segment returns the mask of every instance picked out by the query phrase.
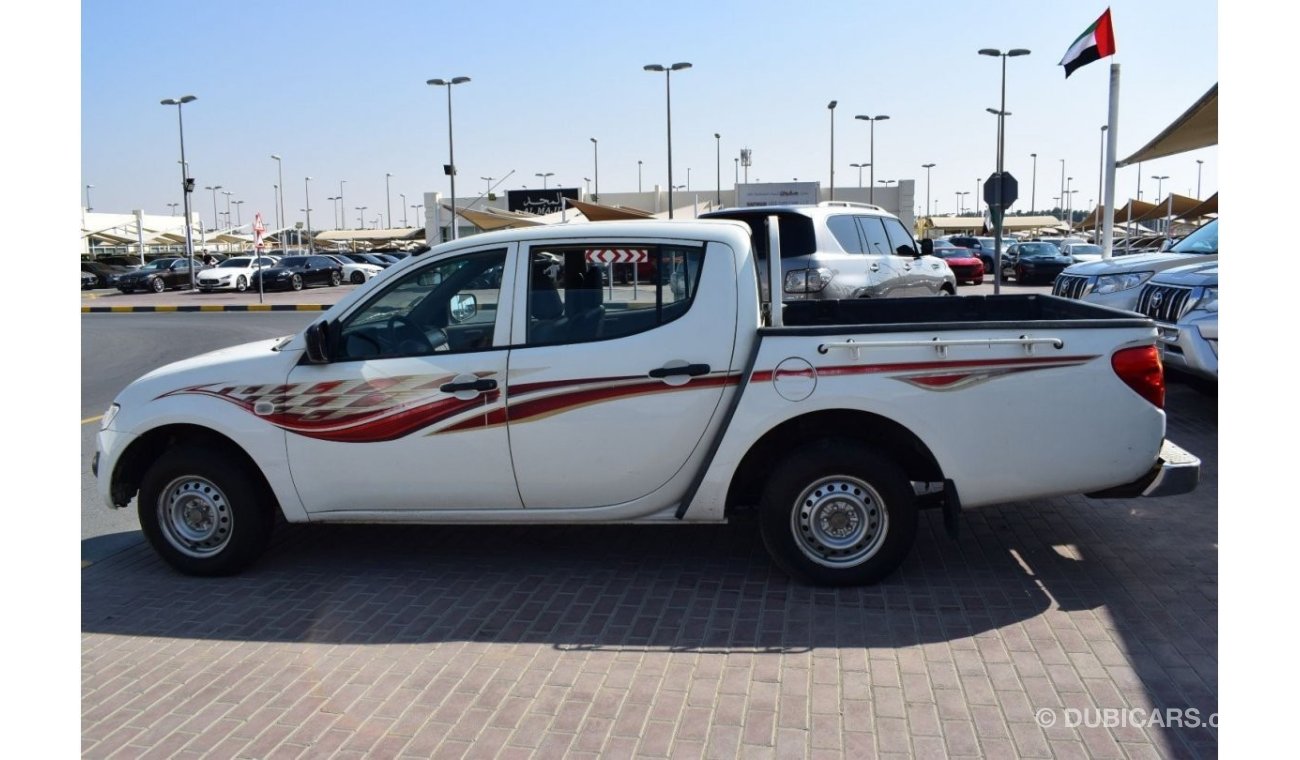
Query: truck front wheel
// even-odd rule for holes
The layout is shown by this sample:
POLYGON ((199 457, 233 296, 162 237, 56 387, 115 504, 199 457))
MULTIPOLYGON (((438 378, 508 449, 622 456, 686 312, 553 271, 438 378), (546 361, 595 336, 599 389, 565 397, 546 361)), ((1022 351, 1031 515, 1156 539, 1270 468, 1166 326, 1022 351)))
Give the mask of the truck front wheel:
POLYGON ((186 574, 204 576, 226 575, 239 572, 253 562, 265 548, 274 525, 274 499, 244 465, 221 456, 221 452, 188 446, 168 449, 153 465, 142 480, 138 502, 138 515, 143 532, 151 545, 171 566, 186 574))
POLYGON ((819 585, 863 585, 879 581, 901 565, 916 536, 917 514, 911 485, 902 469, 893 460, 854 440, 821 441, 803 448, 774 468, 760 501, 760 524, 763 541, 776 563, 793 577, 819 585))

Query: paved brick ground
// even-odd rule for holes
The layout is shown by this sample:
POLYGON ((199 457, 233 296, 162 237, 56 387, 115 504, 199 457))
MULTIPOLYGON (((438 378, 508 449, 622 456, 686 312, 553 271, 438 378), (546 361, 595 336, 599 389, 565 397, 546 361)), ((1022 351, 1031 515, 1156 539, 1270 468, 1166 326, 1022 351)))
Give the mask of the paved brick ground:
POLYGON ((1171 437, 1204 458, 1204 484, 1188 498, 1099 502, 1071 496, 969 512, 958 542, 945 537, 938 515, 925 515, 917 546, 900 572, 878 587, 827 591, 793 584, 769 565, 754 527, 408 528, 309 526, 283 529, 265 560, 240 578, 199 581, 174 574, 140 546, 83 570, 83 750, 87 757, 498 757, 1131 757, 1216 755, 1217 731, 1207 728, 1065 727, 1065 708, 1198 708, 1204 717, 1217 710, 1217 403, 1186 386, 1170 389, 1171 437), (1035 719, 1041 708, 1054 709, 1058 724, 1044 730, 1035 719))

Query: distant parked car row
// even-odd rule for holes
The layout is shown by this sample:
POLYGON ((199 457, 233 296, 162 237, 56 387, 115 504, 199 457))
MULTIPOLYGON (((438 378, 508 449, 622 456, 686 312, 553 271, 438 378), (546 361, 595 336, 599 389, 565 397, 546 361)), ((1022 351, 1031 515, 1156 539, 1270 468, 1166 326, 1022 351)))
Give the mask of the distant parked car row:
POLYGON ((81 262, 82 289, 115 288, 124 293, 140 291, 159 292, 177 288, 189 288, 193 273, 193 283, 201 292, 228 290, 242 292, 256 287, 260 277, 264 289, 299 289, 316 285, 361 284, 411 254, 402 252, 364 253, 338 252, 293 256, 270 255, 229 257, 212 266, 207 265, 196 255, 192 270, 189 257, 158 257, 145 264, 129 257, 105 257, 81 262))

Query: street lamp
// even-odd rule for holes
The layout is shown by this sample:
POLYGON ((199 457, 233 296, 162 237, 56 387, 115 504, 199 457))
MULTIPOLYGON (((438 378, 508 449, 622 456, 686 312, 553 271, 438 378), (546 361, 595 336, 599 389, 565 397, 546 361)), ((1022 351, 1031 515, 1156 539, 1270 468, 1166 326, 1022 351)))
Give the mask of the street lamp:
POLYGON ((236 208, 237 227, 242 227, 242 205, 245 201, 241 200, 237 200, 233 202, 236 208))
POLYGON ((364 206, 354 207, 358 212, 359 229, 365 229, 365 212, 368 207, 364 206))
POLYGON ((231 227, 231 198, 233 191, 223 190, 221 194, 225 196, 226 202, 226 207, 225 214, 227 227, 231 227))
POLYGON ((1151 178, 1156 179, 1158 183, 1157 198, 1162 199, 1163 198, 1162 187, 1163 180, 1170 178, 1168 175, 1152 175, 1151 178))
POLYGON ((406 195, 399 193, 399 198, 400 196, 402 202, 401 206, 403 213, 403 227, 408 229, 409 225, 407 213, 406 195))
POLYGON ((339 224, 339 211, 338 196, 331 196, 326 199, 331 201, 332 222, 336 224, 336 229, 339 224))
POLYGON ((1201 173, 1203 162, 1203 160, 1198 159, 1196 160, 1197 166, 1197 200, 1201 199, 1201 173))
POLYGON ((452 210, 451 227, 452 239, 458 239, 458 231, 455 190, 455 180, 456 170, 454 162, 454 151, 451 88, 455 85, 469 82, 471 78, 464 76, 460 76, 447 80, 439 78, 427 80, 427 84, 433 86, 445 86, 447 90, 448 114, 449 164, 445 167, 450 178, 450 187, 452 210))
POLYGON ((423 204, 411 204, 410 208, 414 209, 416 214, 417 222, 419 221, 420 217, 420 210, 422 210, 424 206, 423 204))
POLYGON ((550 176, 554 176, 554 172, 547 172, 543 173, 535 173, 535 176, 541 177, 543 180, 543 189, 546 190, 547 188, 547 181, 550 176))
POLYGON ((687 167, 687 179, 685 187, 689 192, 690 186, 691 167, 687 167))
POLYGON ((391 190, 390 181, 392 174, 390 173, 385 173, 386 195, 386 215, 385 217, 388 221, 388 227, 391 227, 392 223, 391 206, 391 190))
POLYGON ((667 134, 668 182, 669 187, 668 198, 668 206, 669 218, 672 219, 674 214, 673 191, 672 154, 671 107, 671 73, 689 68, 693 65, 688 62, 678 62, 667 66, 655 64, 645 65, 644 70, 654 72, 662 72, 666 74, 667 134))
POLYGON ((889 115, 879 115, 875 116, 861 115, 857 115, 854 119, 868 121, 870 125, 870 143, 869 166, 871 170, 869 178, 869 202, 874 203, 874 125, 877 121, 890 119, 889 115))
POLYGON ((862 169, 870 166, 870 163, 851 163, 850 166, 858 169, 858 188, 861 189, 863 185, 862 182, 862 169))
POLYGON ((830 115, 830 173, 829 200, 834 201, 834 113, 838 103, 836 99, 829 102, 827 107, 830 115))
POLYGON ((219 226, 219 216, 217 211, 216 192, 223 188, 220 184, 215 186, 205 186, 204 189, 212 191, 213 205, 214 212, 213 217, 213 230, 216 230, 219 226))
POLYGON ((720 169, 720 133, 714 133, 716 149, 716 180, 717 186, 715 200, 717 206, 721 207, 721 192, 720 169))
MULTIPOLYGON (((739 182, 739 167, 740 159, 737 157, 733 158, 734 164, 734 170, 735 172, 733 182, 733 192, 736 192, 739 182)), ((732 200, 735 201, 735 198, 732 200)))
POLYGON ((340 188, 338 197, 339 201, 339 216, 342 229, 346 229, 346 208, 344 198, 344 185, 347 180, 340 180, 339 184, 340 188))
POLYGON ((638 173, 638 193, 642 192, 642 167, 643 163, 642 159, 637 161, 638 173))
POLYGON ((277 228, 282 228, 282 224, 287 227, 287 217, 284 212, 284 186, 282 172, 282 157, 277 154, 272 154, 271 158, 277 162, 277 168, 279 184, 277 186, 278 203, 277 210, 277 228))
POLYGON ((181 204, 173 202, 166 204, 171 210, 171 215, 175 215, 175 208, 181 204))
MULTIPOLYGON (((90 190, 95 186, 92 184, 85 185, 86 201, 86 212, 92 212, 93 208, 91 205, 90 190)), ((1200 162, 1198 160, 1198 165, 1200 162)))
POLYGON ((1033 168, 1031 184, 1031 213, 1035 210, 1036 194, 1036 173, 1037 153, 1031 153, 1031 157, 1033 160, 1033 168))
POLYGON ((1059 210, 1064 211, 1065 185, 1065 159, 1059 159, 1061 166, 1060 195, 1057 197, 1059 210))
POLYGON ((930 204, 930 191, 931 169, 937 165, 934 163, 927 163, 922 165, 922 168, 925 168, 927 173, 927 200, 925 208, 928 214, 931 207, 930 204))
MULTIPOLYGON (((195 289, 194 279, 193 248, 190 209, 190 194, 193 189, 193 181, 188 174, 188 164, 185 158, 183 128, 182 106, 197 99, 194 95, 185 95, 177 99, 168 98, 159 102, 166 106, 174 105, 177 107, 180 142, 180 160, 182 171, 182 188, 185 219, 186 241, 186 253, 189 260, 190 284, 190 290, 195 289)), ((140 253, 143 262, 144 253, 143 248, 140 253)))
POLYGON ((1006 108, 1006 61, 1008 57, 1017 57, 1030 54, 1030 50, 1021 48, 1012 49, 1004 53, 998 49, 986 48, 977 51, 981 55, 1001 58, 1001 101, 999 109, 987 109, 998 116, 997 151, 997 179, 994 190, 994 198, 997 205, 996 213, 991 214, 994 224, 995 247, 994 256, 994 295, 1000 294, 1001 279, 1002 221, 1005 209, 1001 195, 1002 182, 1004 170, 1005 118, 1009 113, 1006 108))
POLYGON ((304 211, 306 215, 305 220, 308 239, 308 253, 314 253, 314 238, 312 234, 312 229, 310 221, 310 214, 311 210, 309 191, 309 184, 312 177, 308 176, 304 178, 305 200, 306 207, 304 211))
POLYGON ((894 180, 885 180, 883 179, 877 182, 888 187, 898 181, 894 180))
POLYGON ((957 215, 964 213, 964 196, 969 194, 969 191, 955 191, 957 206, 957 215))
POLYGON ((585 193, 590 197, 590 193, 591 187, 590 189, 591 178, 584 177, 583 180, 585 184, 585 193))
POLYGON ((593 201, 599 203, 599 197, 598 142, 595 137, 589 138, 593 145, 594 179, 595 193, 591 196, 593 201))

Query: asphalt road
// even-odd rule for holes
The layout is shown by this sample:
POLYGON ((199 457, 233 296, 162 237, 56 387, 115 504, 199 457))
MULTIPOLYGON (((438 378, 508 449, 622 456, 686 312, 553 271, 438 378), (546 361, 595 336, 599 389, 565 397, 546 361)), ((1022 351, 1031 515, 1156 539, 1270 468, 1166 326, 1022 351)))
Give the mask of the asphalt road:
POLYGON ((82 497, 81 526, 83 567, 142 540, 134 510, 110 510, 100 502, 89 467, 95 448, 98 420, 121 389, 146 372, 172 362, 222 348, 297 332, 319 316, 317 312, 232 313, 87 314, 82 316, 81 467, 82 497))

